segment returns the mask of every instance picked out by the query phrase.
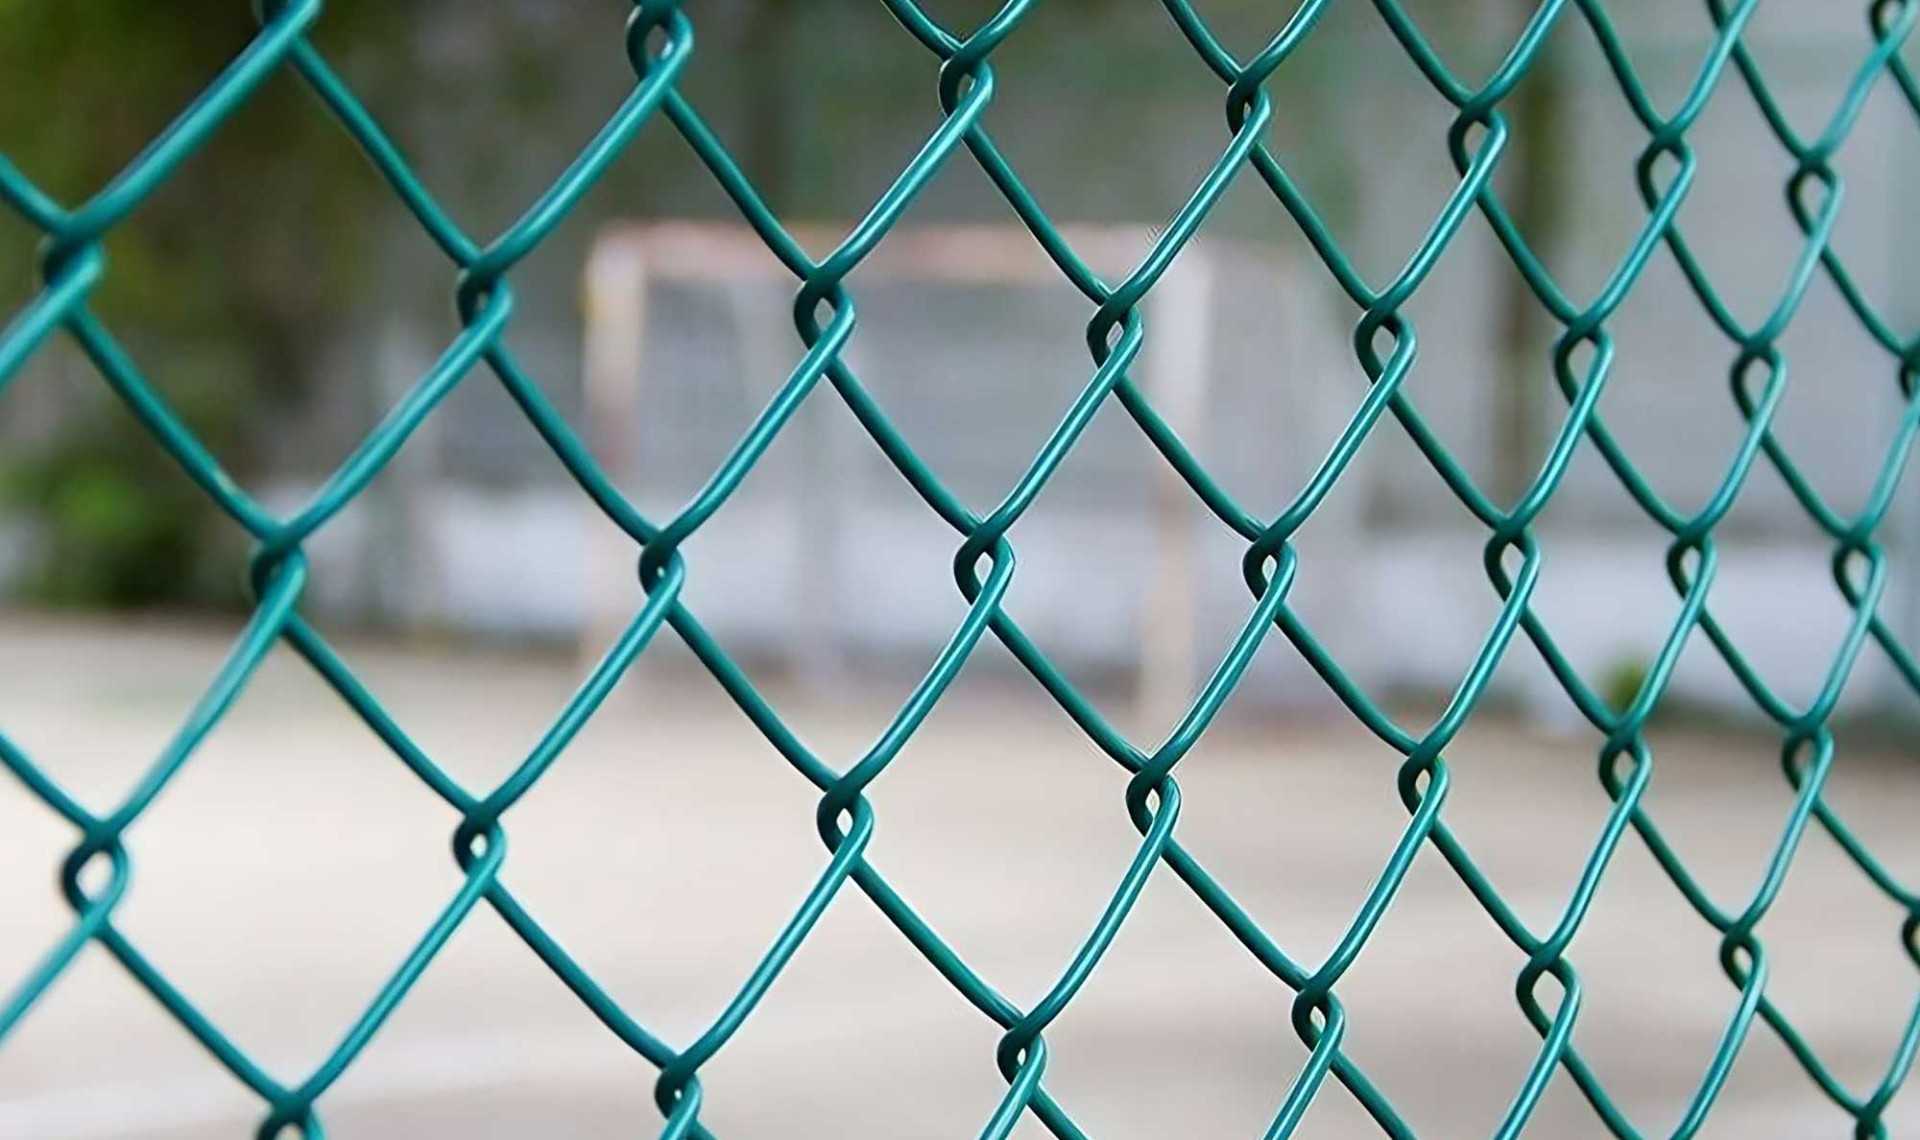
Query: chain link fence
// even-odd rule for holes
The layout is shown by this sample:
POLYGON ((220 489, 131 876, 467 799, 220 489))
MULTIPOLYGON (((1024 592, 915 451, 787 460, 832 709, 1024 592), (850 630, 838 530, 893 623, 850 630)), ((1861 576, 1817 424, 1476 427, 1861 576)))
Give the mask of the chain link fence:
POLYGON ((41 288, 0 332, 0 385, 57 336, 70 339, 129 411, 214 503, 252 536, 252 615, 225 662, 164 752, 110 812, 86 808, 34 757, 0 736, 0 762, 79 837, 58 872, 74 924, 0 1004, 1 1043, 92 943, 103 948, 265 1106, 259 1136, 323 1135, 317 1106, 476 908, 491 907, 616 1037, 656 1068, 662 1138, 703 1136, 701 1068, 727 1046, 838 894, 862 893, 973 1007, 1003 1030, 995 1056, 1006 1092, 980 1134, 1003 1138, 1028 1116, 1060 1138, 1084 1136, 1072 1109, 1049 1092, 1047 1031, 1097 969, 1152 874, 1170 869, 1292 998, 1292 1024, 1310 1059, 1281 1091, 1267 1136, 1290 1136, 1329 1079, 1343 1084, 1390 1137, 1415 1133, 1342 1045, 1348 1022, 1338 990, 1424 846, 1435 848, 1525 960, 1514 995, 1540 1043, 1497 1132, 1519 1136, 1557 1070, 1569 1076, 1613 1135, 1640 1136, 1572 1041, 1583 989, 1571 947, 1619 845, 1641 842, 1718 940, 1734 1010, 1673 1135, 1698 1133, 1742 1048, 1755 1034, 1775 1034, 1863 1137, 1876 1137, 1920 1045, 1919 1006, 1871 1088, 1844 1086, 1770 996, 1764 922, 1809 826, 1824 828, 1906 919, 1885 934, 1920 966, 1920 894, 1884 866, 1821 796, 1836 751, 1829 719, 1863 650, 1877 642, 1908 690, 1920 695, 1920 665, 1880 612, 1890 572, 1883 530, 1920 417, 1920 337, 1900 329, 1860 290, 1830 240, 1845 197, 1834 163, 1872 90, 1890 87, 1920 119, 1920 83, 1899 53, 1920 16, 1917 0, 1876 0, 1865 11, 1871 43, 1818 134, 1796 131, 1742 38, 1758 1, 1706 0, 1716 32, 1683 99, 1662 112, 1639 79, 1605 0, 1546 0, 1487 79, 1474 85, 1455 74, 1397 0, 1373 4, 1408 57, 1456 112, 1445 140, 1459 180, 1396 275, 1366 280, 1264 137, 1280 109, 1262 87, 1312 33, 1329 0, 1308 0, 1258 52, 1234 55, 1187 0, 1162 0, 1170 25, 1224 93, 1220 153, 1129 274, 1110 281, 1092 271, 993 141, 994 53, 1038 5, 1014 0, 972 30, 945 26, 911 0, 884 0, 902 32, 922 47, 944 116, 884 193, 825 257, 806 253, 681 89, 697 47, 698 5, 641 0, 625 24, 632 92, 561 176, 503 233, 477 240, 446 214, 380 125, 308 36, 323 15, 319 0, 264 0, 259 34, 142 153, 84 203, 57 202, 0 154, 0 200, 44 235, 41 288), (318 97, 449 261, 461 332, 296 514, 273 514, 227 474, 88 302, 111 267, 102 243, 273 76, 290 71, 318 97), (296 1083, 278 1081, 213 1023, 114 922, 134 865, 127 835, 235 702, 275 645, 289 645, 462 821, 451 841, 462 885, 330 1053, 296 1083), (460 784, 411 738, 301 612, 309 567, 301 546, 360 495, 456 385, 498 382, 589 498, 637 550, 636 612, 532 752, 495 788, 460 784), (815 824, 828 856, 811 891, 719 1017, 691 1043, 672 1047, 602 989, 503 882, 511 808, 536 785, 664 626, 685 642, 760 731, 820 793, 815 824), (641 131, 678 132, 796 283, 791 319, 804 353, 699 494, 670 519, 644 518, 516 360, 504 337, 516 305, 511 275, 641 131), (679 549, 720 510, 807 399, 841 400, 908 483, 954 531, 953 580, 967 616, 870 750, 842 767, 813 752, 680 599, 693 567, 679 549), (880 778, 985 638, 1000 641, 1127 779, 1123 806, 1141 841, 1098 921, 1045 994, 1018 1005, 963 960, 865 856, 878 820, 864 792, 880 778), (986 514, 968 509, 870 395, 843 355, 858 323, 859 299, 845 284, 945 164, 974 163, 1093 312, 1085 328, 1087 381, 1013 488, 986 514), (1101 408, 1117 403, 1206 510, 1242 538, 1249 612, 1231 646, 1164 740, 1144 745, 1118 730, 1002 607, 1017 568, 1013 530, 1101 408), (1236 178, 1262 183, 1358 313, 1351 350, 1371 383, 1329 452, 1290 502, 1242 503, 1214 479, 1129 376, 1149 335, 1142 304, 1236 178), (1299 961, 1238 904, 1179 839, 1179 769, 1266 640, 1291 644, 1357 720, 1404 758, 1394 779, 1408 822, 1350 925, 1324 960, 1299 961), (1354 682, 1288 603, 1298 561, 1293 539, 1389 414, 1485 531, 1484 574, 1503 604, 1465 675, 1431 724, 1405 724, 1354 682), (1494 888, 1447 822, 1448 751, 1506 654, 1532 651, 1547 662, 1571 707, 1605 737, 1596 772, 1612 808, 1556 923, 1536 930, 1494 888), (1483 218, 1555 329, 1550 369, 1566 410, 1530 484, 1504 506, 1467 475, 1402 390, 1420 335, 1404 309, 1462 227, 1483 218), (1563 290, 1492 187, 1515 130, 1504 107, 1557 24, 1584 22, 1646 138, 1633 169, 1645 222, 1603 286, 1585 300, 1563 290), (1709 897, 1641 804, 1656 762, 1646 730, 1683 650, 1706 643, 1777 731, 1793 807, 1754 894, 1731 902, 1709 897), (1632 697, 1617 707, 1566 660, 1531 604, 1544 559, 1534 528, 1581 446, 1595 449, 1645 516, 1672 537, 1665 556, 1678 614, 1632 697), (1656 257, 1671 257, 1727 346, 1729 394, 1746 431, 1714 493, 1695 511, 1662 499, 1597 411, 1616 350, 1608 321, 1656 257), (1832 584, 1853 616, 1815 697, 1798 708, 1769 687, 1714 615, 1715 530, 1759 467, 1771 467, 1831 545, 1832 584), (1905 408, 1866 502, 1848 515, 1818 493, 1770 428, 1789 378, 1782 340, 1812 283, 1828 280, 1877 346, 1905 408), (1784 195, 1805 242, 1770 311, 1750 325, 1733 313, 1676 222, 1699 166, 1689 136, 1711 97, 1744 87, 1792 164, 1784 195))

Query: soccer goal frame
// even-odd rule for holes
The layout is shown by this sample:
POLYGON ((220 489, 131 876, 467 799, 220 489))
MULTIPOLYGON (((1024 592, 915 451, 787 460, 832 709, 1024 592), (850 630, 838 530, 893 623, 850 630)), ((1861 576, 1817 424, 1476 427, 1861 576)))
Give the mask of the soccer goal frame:
MULTIPOLYGON (((602 230, 592 246, 584 274, 583 397, 590 444, 616 482, 636 478, 648 378, 645 365, 651 290, 663 284, 776 284, 794 281, 791 273, 746 224, 673 220, 617 223, 602 230)), ((1159 463, 1154 478, 1150 583, 1138 618, 1137 699, 1143 717, 1163 718, 1184 705, 1199 673, 1195 532, 1199 506, 1172 467, 1159 463)), ((1192 447, 1202 446, 1208 409, 1213 291, 1223 256, 1247 256, 1200 239, 1187 247, 1144 301, 1151 334, 1143 344, 1144 387, 1162 418, 1192 447)), ((1069 286, 1032 235, 1016 225, 900 225, 861 262, 860 284, 893 280, 952 285, 1069 286)), ((630 614, 634 601, 630 557, 611 547, 622 540, 604 527, 590 527, 581 653, 595 656, 630 614)), ((1068 225, 1061 233, 1088 266, 1110 281, 1125 277, 1149 247, 1152 235, 1143 227, 1068 225)), ((802 674, 828 677, 839 671, 837 641, 826 606, 797 605, 797 620, 817 627, 794 630, 802 674)), ((819 598, 829 592, 834 568, 812 559, 802 568, 801 598, 819 598)), ((802 247, 816 254, 832 248, 842 234, 830 226, 800 225, 790 230, 802 247)), ((803 504, 827 489, 800 487, 796 496, 803 504)), ((785 361, 760 361, 755 364, 784 371, 785 361)))

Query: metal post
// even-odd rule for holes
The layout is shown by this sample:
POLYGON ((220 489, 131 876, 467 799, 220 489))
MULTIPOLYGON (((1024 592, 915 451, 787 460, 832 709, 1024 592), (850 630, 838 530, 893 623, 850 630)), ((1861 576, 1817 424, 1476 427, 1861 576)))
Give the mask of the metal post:
MULTIPOLYGON (((1137 702, 1141 723, 1156 732, 1169 727, 1191 701, 1198 672, 1198 592, 1194 493, 1170 464, 1156 463, 1153 497, 1154 559, 1143 604, 1137 702)), ((1174 262, 1153 294, 1145 346, 1148 395, 1161 417, 1190 449, 1203 446, 1211 355, 1209 330, 1215 269, 1206 247, 1195 245, 1174 262)))
MULTIPOLYGON (((616 485, 634 481, 638 472, 641 393, 648 283, 642 243, 623 234, 596 243, 587 265, 584 286, 583 395, 588 442, 616 485)), ((587 501, 583 523, 584 575, 579 651, 583 661, 595 661, 618 635, 626 614, 640 605, 633 545, 587 501)))

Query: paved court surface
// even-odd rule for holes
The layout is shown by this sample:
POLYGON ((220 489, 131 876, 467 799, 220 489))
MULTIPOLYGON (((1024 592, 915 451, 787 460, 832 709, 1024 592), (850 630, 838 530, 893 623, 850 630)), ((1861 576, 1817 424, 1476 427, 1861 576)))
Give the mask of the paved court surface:
MULTIPOLYGON (((138 864, 121 925, 234 1038, 290 1081, 312 1068, 459 884, 447 848, 455 820, 292 657, 278 658, 129 838, 138 864)), ((810 791, 706 680, 683 669, 652 665, 622 690, 509 820, 508 880, 618 998, 670 1041, 687 1042, 718 1012, 822 866, 810 791)), ((1122 806, 1123 777, 1029 686, 999 674, 966 684, 877 783, 875 861, 994 984, 1027 1003, 1048 987, 1105 903, 1137 841, 1122 806)), ((1003 1087, 991 1060, 996 1035, 856 892, 846 892, 732 1044, 706 1070, 707 1120, 722 1137, 964 1137, 978 1133, 1003 1087)), ((320 1107, 339 1138, 642 1137, 658 1129, 648 1066, 629 1055, 483 907, 320 1107)), ((1168 873, 1156 878, 1093 981, 1052 1031, 1049 1085, 1095 1138, 1259 1136, 1306 1054, 1287 1024, 1288 998, 1168 873)), ((1392 786, 1394 757, 1337 715, 1232 710, 1182 766, 1182 836, 1293 955, 1318 961, 1352 915, 1405 818, 1392 786)), ((1538 1044, 1511 992, 1522 960, 1430 851, 1340 990, 1352 1015, 1350 1050, 1425 1136, 1486 1136, 1509 1102, 1538 1044)), ((0 1049, 0 1139, 181 1139, 252 1135, 260 1108, 104 956, 92 949, 0 1049)), ((1588 987, 1575 1038, 1646 1135, 1671 1131, 1735 1002, 1708 929, 1629 839, 1572 951, 1588 987)), ((0 725, 98 808, 124 791, 174 727, 224 649, 217 631, 11 621, 1 622, 0 725)), ((1771 989, 1844 1081, 1859 1090, 1878 1079, 1920 992, 1920 974, 1899 948, 1900 913, 1816 830, 1761 931, 1775 959, 1771 989)), ((1562 905, 1605 812, 1588 738, 1537 733, 1490 714, 1449 752, 1457 780, 1446 816, 1529 920, 1543 927, 1562 905)), ((348 644, 348 658, 427 748, 476 785, 498 778, 537 737, 576 676, 568 661, 348 644)), ((1791 800, 1765 737, 1667 727, 1658 731, 1650 807, 1725 906, 1751 891, 1791 800)), ((0 988, 20 977, 69 920, 51 880, 72 833, 10 781, 0 781, 0 988)), ((1842 739, 1830 797, 1905 881, 1920 879, 1920 749, 1842 739)), ((1762 1026, 1751 1039, 1703 1136, 1843 1137, 1850 1131, 1762 1026)), ((779 692, 804 736, 834 759, 858 753, 914 679, 905 669, 848 699, 779 692)), ((1527 1134, 1554 1138, 1604 1135, 1570 1083, 1557 1078, 1527 1134)), ((1374 1136, 1356 1104, 1330 1083, 1299 1135, 1374 1136)), ((1910 1087, 1889 1118, 1892 1136, 1920 1136, 1920 1091, 1910 1087)))

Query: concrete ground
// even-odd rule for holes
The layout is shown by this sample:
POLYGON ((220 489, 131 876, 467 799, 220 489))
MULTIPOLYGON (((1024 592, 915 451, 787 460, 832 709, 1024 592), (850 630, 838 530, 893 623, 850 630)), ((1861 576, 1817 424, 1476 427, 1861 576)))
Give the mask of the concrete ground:
MULTIPOLYGON (((128 835, 136 866, 119 924, 233 1038, 289 1083, 313 1068, 460 883, 447 847, 456 820, 289 654, 279 653, 189 766, 128 835)), ((786 766, 709 680, 671 663, 644 667, 508 819, 507 881, 637 1018, 684 1045, 718 1013, 823 866, 810 787, 786 766)), ((1137 841, 1121 800, 1125 781, 1029 683, 983 669, 944 702, 871 792, 879 823, 872 859, 982 974, 1017 1001, 1031 1003, 1064 967, 1112 892, 1137 841)), ((997 1029, 970 1008, 852 888, 842 894, 742 1031, 705 1070, 707 1123, 722 1137, 965 1137, 978 1133, 1004 1087, 992 1061, 997 1029)), ((360 1059, 319 1104, 340 1139, 654 1136, 653 1071, 606 1032, 484 906, 463 927, 360 1059)), ((1159 872, 1091 982, 1050 1032, 1049 1086, 1093 1137, 1257 1137, 1306 1056, 1286 1022, 1290 992, 1267 976, 1170 873, 1159 872)), ((1394 756, 1341 715, 1232 709, 1181 767, 1183 838, 1291 954, 1317 963, 1352 916, 1406 818, 1393 790, 1394 756)), ((1512 997, 1522 960, 1436 855, 1428 850, 1339 991, 1352 1015, 1348 1049, 1424 1137, 1483 1137, 1496 1126, 1539 1044, 1512 997)), ((175 1140, 251 1135, 261 1108, 101 951, 91 948, 0 1048, 0 1139, 175 1140)), ((1574 1039, 1644 1135, 1671 1132, 1736 1001, 1708 929, 1629 837, 1571 951, 1587 989, 1574 1039)), ((0 727, 97 809, 116 801, 165 741, 224 652, 220 630, 9 620, 1 624, 0 727)), ((1817 828, 1760 931, 1774 959, 1770 990, 1843 1082, 1858 1093, 1879 1079, 1920 994, 1920 975, 1900 947, 1900 914, 1817 828)), ((1527 920, 1544 929, 1563 906, 1607 809, 1587 737, 1548 735, 1487 714, 1448 753, 1457 780, 1445 815, 1527 920)), ((562 659, 347 644, 346 655, 411 733, 475 788, 496 781, 543 730, 579 672, 562 659)), ((1792 800, 1768 739, 1669 725, 1657 730, 1650 809, 1723 906, 1738 907, 1754 886, 1792 800)), ((0 992, 11 988, 71 921, 52 879, 73 832, 13 781, 0 778, 0 992)), ((1920 880, 1920 750, 1841 739, 1829 797, 1904 882, 1920 880)), ((1769 1030, 1757 1025, 1702 1136, 1849 1136, 1851 1132, 1769 1030)), ((803 736, 841 763, 868 744, 915 678, 905 670, 838 698, 775 690, 803 736)), ((1564 1075, 1548 1090, 1528 1136, 1599 1137, 1604 1130, 1564 1075)), ((1340 1138, 1376 1135, 1355 1102, 1330 1082, 1297 1135, 1340 1138)), ((1920 1092, 1910 1087, 1888 1114, 1891 1136, 1920 1136, 1920 1092)))

